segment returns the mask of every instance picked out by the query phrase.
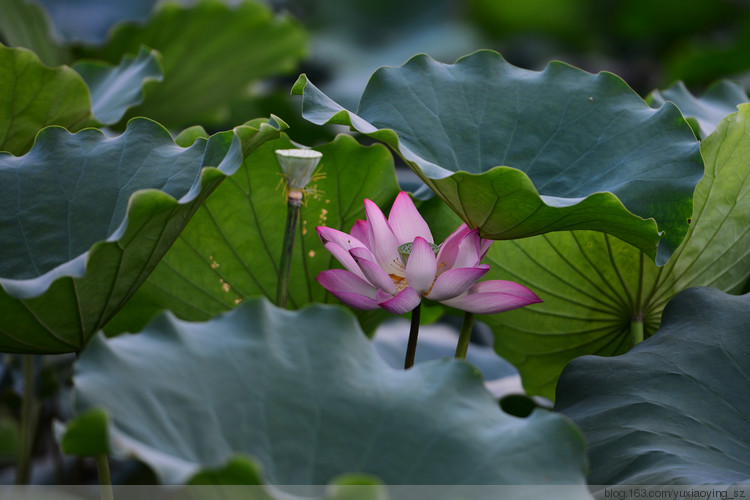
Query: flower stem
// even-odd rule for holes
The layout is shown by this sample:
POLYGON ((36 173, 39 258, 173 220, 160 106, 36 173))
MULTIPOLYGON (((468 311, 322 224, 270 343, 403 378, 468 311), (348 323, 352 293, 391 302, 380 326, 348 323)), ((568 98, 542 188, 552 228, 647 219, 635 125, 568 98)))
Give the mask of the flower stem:
POLYGON ((110 471, 108 461, 107 453, 102 453, 96 456, 96 460, 97 470, 100 488, 100 496, 101 500, 114 500, 110 471))
POLYGON ((23 355, 23 396, 21 412, 21 446, 17 466, 15 483, 18 485, 23 485, 28 483, 30 470, 34 433, 33 411, 34 405, 34 355, 23 355))
POLYGON ((298 224, 301 202, 301 193, 297 191, 290 191, 288 202, 288 211, 284 238, 279 268, 276 301, 277 307, 286 308, 288 296, 289 278, 297 224, 298 224), (296 198, 298 193, 300 198, 296 198))
POLYGON ((411 317, 411 324, 404 366, 405 370, 410 368, 414 365, 419 327, 420 323, 421 302, 412 310, 411 317))
POLYGON ((470 341, 474 323, 474 314, 469 312, 465 312, 463 321, 455 354, 455 358, 466 359, 468 348, 470 341))
POLYGON ((631 321, 630 328, 632 344, 634 346, 638 344, 644 340, 643 319, 633 319, 631 321))

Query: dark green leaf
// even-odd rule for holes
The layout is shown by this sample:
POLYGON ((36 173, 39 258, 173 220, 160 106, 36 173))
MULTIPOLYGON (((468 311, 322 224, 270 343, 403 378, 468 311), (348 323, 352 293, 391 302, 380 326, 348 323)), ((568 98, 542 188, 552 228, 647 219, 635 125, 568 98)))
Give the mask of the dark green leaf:
POLYGON ((686 234, 692 207, 692 193, 704 170, 695 137, 675 106, 669 103, 654 111, 619 78, 609 73, 589 74, 562 63, 552 63, 542 72, 525 71, 508 64, 496 52, 480 51, 458 60, 454 65, 444 65, 420 54, 398 68, 382 68, 373 75, 362 96, 356 116, 335 103, 301 76, 292 92, 303 95, 303 115, 311 122, 344 124, 390 145, 411 167, 470 227, 480 227, 485 238, 512 239, 559 230, 588 229, 606 232, 633 244, 662 266, 686 234))
POLYGON ((750 346, 747 341, 747 326, 750 322, 750 296, 732 296, 710 288, 693 288, 682 292, 666 306, 660 331, 624 355, 612 358, 584 357, 572 361, 562 374, 558 386, 556 408, 572 418, 583 430, 588 440, 591 465, 590 484, 712 484, 725 485, 748 482, 750 478, 750 424, 747 417, 750 412, 750 346))
POLYGON ((108 339, 98 335, 78 359, 74 381, 77 412, 100 406, 112 415, 111 437, 114 450, 130 454, 149 464, 164 483, 181 483, 204 468, 219 468, 238 453, 250 454, 262 464, 265 480, 273 485, 324 485, 343 473, 367 473, 381 479, 386 484, 574 484, 576 493, 585 497, 583 440, 576 428, 558 414, 541 410, 522 420, 502 413, 473 365, 455 359, 421 363, 408 371, 389 369, 360 330, 354 316, 338 306, 315 305, 296 311, 279 310, 264 299, 255 299, 206 323, 187 323, 166 315, 158 317, 143 333, 108 339))

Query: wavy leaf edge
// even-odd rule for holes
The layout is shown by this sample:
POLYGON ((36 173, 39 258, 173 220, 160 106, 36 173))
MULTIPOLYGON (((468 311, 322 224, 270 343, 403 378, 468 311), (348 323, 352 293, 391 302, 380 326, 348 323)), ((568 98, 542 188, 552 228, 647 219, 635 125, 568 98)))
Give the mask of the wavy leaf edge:
MULTIPOLYGON (((138 190, 130 195, 124 217, 118 226, 106 239, 93 243, 86 252, 38 276, 27 279, 14 279, 0 277, 0 287, 11 296, 17 299, 29 299, 43 295, 56 281, 64 279, 79 279, 85 275, 88 261, 108 246, 118 245, 121 240, 128 238, 135 229, 131 228, 129 222, 137 211, 144 207, 147 202, 155 201, 163 211, 171 210, 181 205, 186 205, 193 201, 210 181, 218 176, 225 178, 230 176, 239 169, 243 161, 243 145, 239 135, 248 128, 261 132, 279 132, 287 124, 273 116, 265 122, 260 124, 249 122, 230 131, 218 132, 207 138, 199 137, 189 147, 181 147, 175 141, 174 146, 184 150, 188 149, 201 141, 208 147, 212 139, 232 134, 231 143, 218 165, 203 166, 189 190, 179 200, 156 188, 138 190)), ((53 130, 61 130, 73 135, 84 133, 100 134, 99 140, 111 140, 100 130, 91 126, 72 134, 62 126, 54 125, 43 128, 37 133, 32 150, 36 145, 39 137, 53 130)), ((114 140, 121 138, 134 123, 146 123, 160 132, 172 137, 168 130, 156 121, 143 117, 129 119, 127 129, 114 140)))
MULTIPOLYGON (((505 165, 497 165, 479 174, 461 170, 454 172, 426 160, 404 145, 396 131, 389 128, 379 128, 358 115, 335 102, 316 87, 303 72, 298 78, 290 90, 291 95, 302 96, 302 114, 304 118, 317 125, 344 125, 355 131, 383 142, 392 148, 410 166, 417 176, 435 192, 443 196, 435 182, 445 180, 454 181, 456 175, 473 175, 482 176, 498 168, 511 169, 523 173, 543 205, 550 208, 575 207, 587 200, 605 194, 613 196, 635 222, 648 227, 649 236, 643 238, 647 243, 629 241, 645 252, 659 266, 664 266, 681 241, 667 241, 664 230, 660 230, 657 221, 652 217, 645 218, 633 213, 625 205, 614 193, 602 191, 594 192, 582 198, 560 198, 553 196, 541 195, 527 174, 518 168, 505 165), (311 112, 308 107, 314 108, 311 112)), ((676 104, 668 100, 658 107, 652 107, 632 90, 619 76, 607 71, 603 71, 593 74, 561 61, 552 61, 541 71, 528 70, 511 65, 511 69, 537 75, 542 75, 549 71, 555 71, 560 68, 579 72, 584 75, 614 79, 615 83, 629 89, 642 104, 641 112, 654 114, 659 113, 671 113, 682 118, 691 137, 694 137, 690 125, 676 104)), ((371 75, 370 82, 380 71, 398 69, 425 61, 438 65, 448 65, 434 60, 427 54, 421 53, 413 56, 399 66, 384 66, 371 75)), ((454 66, 476 55, 488 55, 501 62, 509 64, 498 52, 487 49, 481 49, 456 59, 454 66)), ((575 229, 590 229, 599 230, 598 228, 580 226, 575 229)), ((362 95, 363 100, 369 88, 369 83, 362 95)), ((699 158, 700 154, 696 141, 696 153, 699 158)), ((542 234, 547 231, 525 235, 542 234)), ((687 228, 683 228, 682 239, 687 228)), ((618 237, 623 236, 607 231, 618 237)), ((485 234, 489 238, 493 237, 485 234)))

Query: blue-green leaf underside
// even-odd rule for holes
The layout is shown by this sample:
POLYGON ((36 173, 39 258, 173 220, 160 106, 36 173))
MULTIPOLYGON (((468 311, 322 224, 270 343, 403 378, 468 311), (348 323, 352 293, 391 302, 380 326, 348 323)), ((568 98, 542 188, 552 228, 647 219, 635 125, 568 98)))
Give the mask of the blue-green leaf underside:
POLYGON ((524 420, 504 414, 484 387, 478 370, 461 360, 444 360, 422 363, 407 371, 392 369, 386 365, 360 330, 355 317, 338 306, 313 305, 293 312, 276 308, 264 299, 255 299, 205 323, 187 323, 164 314, 137 335, 126 335, 107 340, 100 336, 88 346, 77 363, 74 379, 76 411, 100 406, 112 416, 112 449, 131 454, 149 464, 166 484, 184 481, 201 469, 220 467, 238 453, 250 454, 262 464, 265 480, 272 484, 324 485, 342 473, 367 473, 379 478, 386 484, 582 484, 585 465, 582 442, 576 429, 563 417, 540 409, 524 420))
POLYGON ((606 232, 636 245, 662 266, 687 232, 695 184, 700 180, 703 168, 697 140, 676 107, 669 102, 657 110, 651 108, 619 78, 607 72, 593 75, 556 61, 539 73, 512 66, 493 51, 478 51, 448 66, 421 54, 399 67, 384 67, 375 72, 363 94, 356 115, 336 104, 301 76, 292 92, 303 96, 303 116, 314 123, 341 123, 389 144, 442 199, 472 227, 481 227, 484 238, 511 239, 565 229, 590 229, 606 232))
POLYGON ((670 101, 679 107, 683 115, 689 120, 693 120, 698 137, 702 139, 711 134, 722 119, 736 111, 739 104, 748 103, 748 97, 745 91, 737 84, 726 80, 722 80, 710 86, 701 97, 694 96, 682 82, 678 82, 666 89, 661 91, 657 90, 651 93, 647 99, 653 107, 661 107, 666 101, 670 101))
POLYGON ((162 72, 156 51, 142 47, 136 56, 125 55, 118 66, 114 66, 98 61, 80 61, 73 65, 73 69, 80 74, 88 86, 91 95, 92 107, 92 113, 97 121, 103 124, 114 124, 120 121, 128 109, 141 103, 144 97, 143 86, 146 81, 162 81, 162 72))
POLYGON ((727 485, 750 482, 750 421, 750 348, 746 340, 747 326, 750 321, 750 295, 732 296, 711 288, 692 288, 680 293, 667 305, 659 332, 624 355, 610 358, 587 356, 573 360, 563 372, 558 385, 556 409, 571 417, 587 435, 591 465, 590 484, 706 484, 727 485))

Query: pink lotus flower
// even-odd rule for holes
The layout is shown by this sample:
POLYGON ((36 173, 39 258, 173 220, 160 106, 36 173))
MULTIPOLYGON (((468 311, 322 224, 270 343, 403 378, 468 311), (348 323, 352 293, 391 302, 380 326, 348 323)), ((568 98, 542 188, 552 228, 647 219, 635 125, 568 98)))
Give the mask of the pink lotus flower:
POLYGON ((401 192, 397 197, 387 219, 374 202, 365 199, 366 221, 358 220, 349 234, 323 226, 317 227, 318 234, 325 247, 345 268, 322 271, 317 278, 318 282, 343 303, 359 309, 374 309, 381 307, 394 314, 407 313, 419 305, 422 297, 437 301, 451 307, 478 314, 493 314, 521 307, 542 301, 531 290, 515 282, 500 280, 478 282, 491 267, 480 262, 494 241, 479 238, 478 229, 471 230, 463 223, 439 246, 435 245, 429 227, 406 192, 401 192))

